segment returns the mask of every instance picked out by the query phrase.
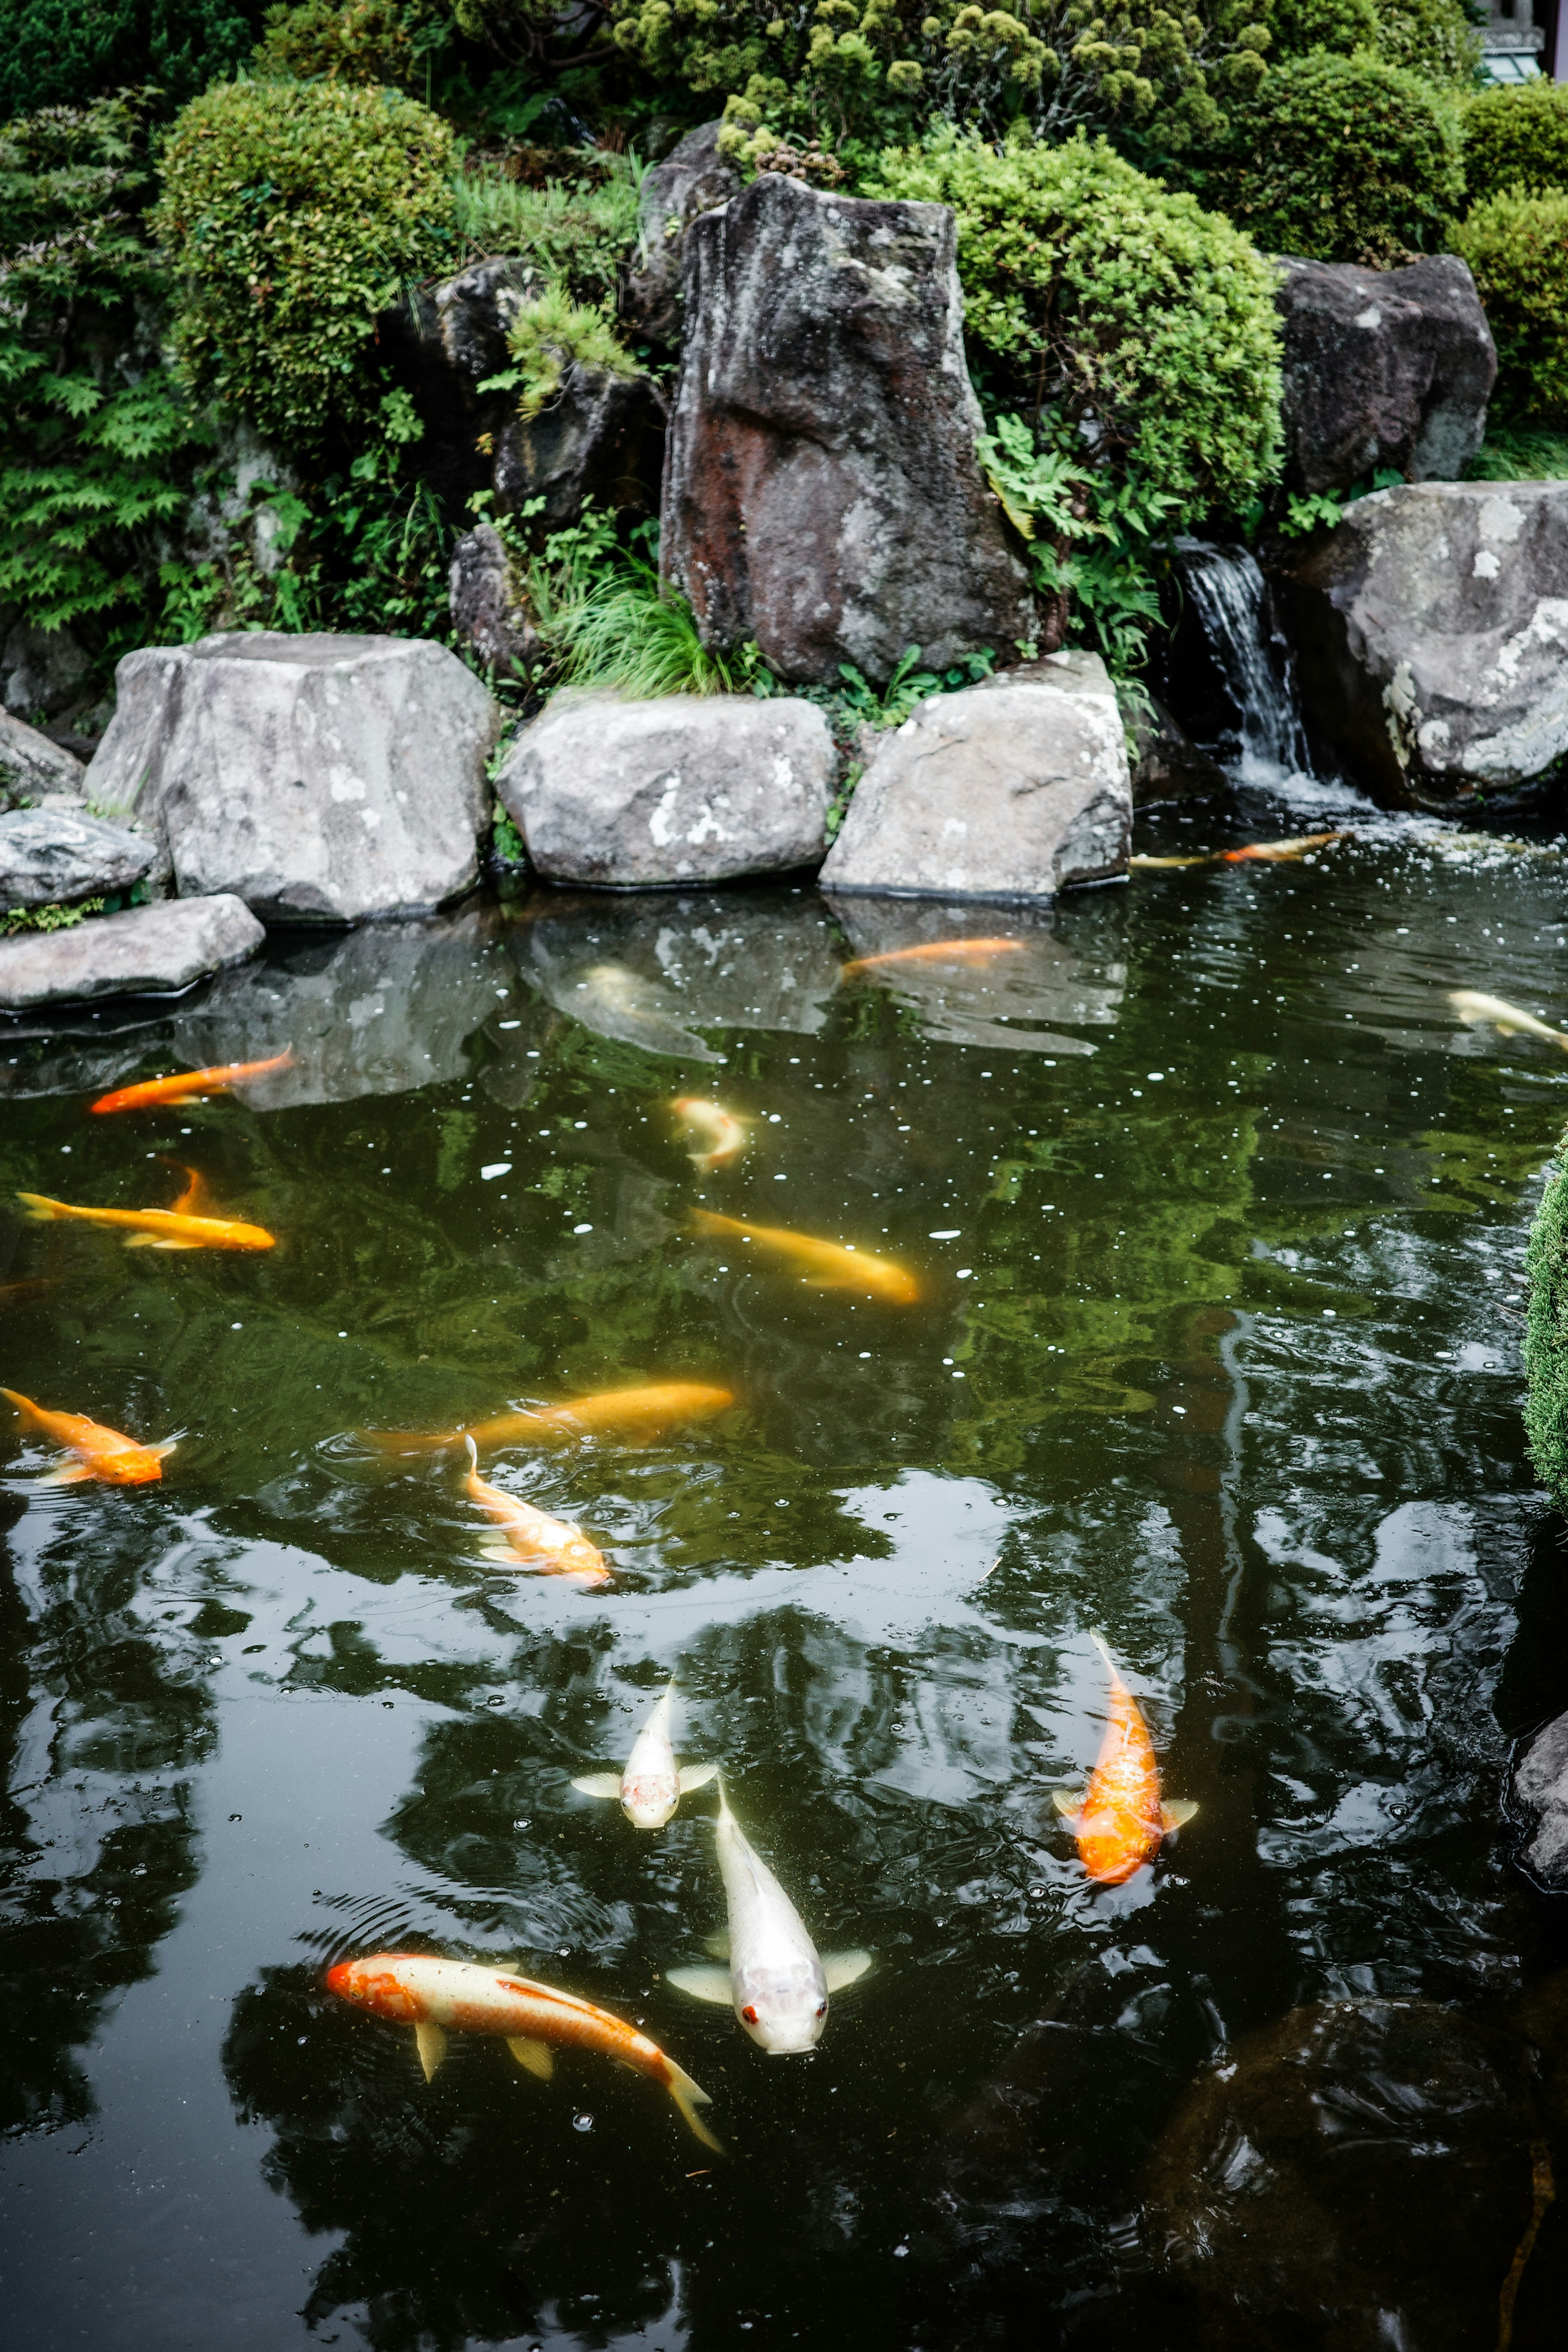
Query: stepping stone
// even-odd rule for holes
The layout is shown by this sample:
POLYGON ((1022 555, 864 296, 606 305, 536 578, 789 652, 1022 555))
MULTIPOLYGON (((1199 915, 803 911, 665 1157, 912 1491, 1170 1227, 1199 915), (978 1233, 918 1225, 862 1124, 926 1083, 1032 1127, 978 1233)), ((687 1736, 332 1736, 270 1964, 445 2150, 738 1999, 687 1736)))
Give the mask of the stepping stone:
POLYGON ((25 933, 0 942, 0 1011, 14 1012, 107 997, 179 992, 208 974, 253 956, 265 939, 264 929, 237 896, 222 896, 150 904, 48 933, 25 933))

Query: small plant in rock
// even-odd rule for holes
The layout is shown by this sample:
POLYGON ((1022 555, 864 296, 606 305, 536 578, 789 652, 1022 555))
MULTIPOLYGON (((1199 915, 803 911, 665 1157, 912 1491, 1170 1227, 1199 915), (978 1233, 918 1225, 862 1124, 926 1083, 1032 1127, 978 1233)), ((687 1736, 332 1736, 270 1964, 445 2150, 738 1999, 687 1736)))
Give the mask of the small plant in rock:
POLYGON ((310 452, 364 427, 387 390, 374 352, 375 320, 407 278, 425 276, 453 253, 452 131, 437 117, 399 91, 321 81, 220 84, 184 110, 163 153, 163 193, 153 223, 182 282, 174 335, 183 376, 195 396, 239 409, 277 446, 310 452))
POLYGON ((13 908, 0 915, 0 937, 14 937, 28 931, 46 933, 74 927, 89 918, 106 912, 108 904, 104 897, 94 897, 69 904, 56 902, 37 907, 13 908))
POLYGON ((1543 1485, 1559 1496, 1568 1492, 1568 1181, 1559 1170, 1549 1176, 1530 1234, 1527 1263, 1530 1286, 1524 1348, 1524 1365, 1527 1385, 1524 1421, 1531 1462, 1543 1485))
POLYGON ((748 691, 757 665, 755 647, 721 655, 703 645, 689 604, 679 592, 660 582, 654 566, 633 555, 607 573, 561 614, 549 634, 566 685, 642 698, 680 694, 731 693, 748 691))
POLYGON ((640 372, 620 341, 609 315, 601 306, 575 304, 563 288, 554 287, 519 308, 508 331, 508 348, 515 364, 480 384, 480 391, 516 391, 519 415, 525 420, 532 419, 557 398, 567 370, 574 365, 630 381, 640 372))
POLYGON ((1493 405, 1500 421, 1514 417, 1568 422, 1568 191, 1542 195, 1501 194, 1476 206, 1454 232, 1453 247, 1471 268, 1497 349, 1499 366, 1493 405))
POLYGON ((1467 193, 1472 205, 1506 193, 1546 194, 1568 189, 1568 87, 1542 78, 1524 84, 1500 87, 1475 93, 1463 112, 1463 161, 1467 193))

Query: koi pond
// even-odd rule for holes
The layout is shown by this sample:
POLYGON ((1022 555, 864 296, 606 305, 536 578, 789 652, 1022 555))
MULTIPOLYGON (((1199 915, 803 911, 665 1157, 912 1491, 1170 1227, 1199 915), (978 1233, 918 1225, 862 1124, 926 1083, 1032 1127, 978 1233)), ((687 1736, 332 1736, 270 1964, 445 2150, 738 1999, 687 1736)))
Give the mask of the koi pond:
MULTIPOLYGON (((1568 1108, 1568 1054, 1452 1005, 1468 990, 1563 1020, 1568 866, 1553 850, 1359 811, 1354 834, 1295 862, 1157 868, 1037 913, 821 898, 812 887, 488 903, 421 925, 274 938, 265 961, 184 1002, 15 1026, 0 1036, 0 1381, 35 1404, 173 1451, 142 1484, 49 1483, 76 1456, 3 1408, 5 1981, 0 2294, 14 2342, 124 2352, 226 2345, 612 2352, 983 2352, 983 2347, 1531 2347, 1561 2343, 1568 2281, 1568 1948, 1513 1864, 1500 1799, 1510 1739, 1568 1701, 1563 1526, 1533 1486, 1520 1427, 1523 1239, 1568 1108), (726 1921, 719 1790, 837 1988, 815 2049, 773 2055, 699 1984, 726 1921), (482 2032, 338 1997, 365 1958, 432 1955, 574 1994, 646 2036, 707 2094, 700 2139, 658 2078, 515 2017, 482 2032), (1114 1704, 1152 1740, 1163 1815, 1123 1874, 1095 1868, 1083 1799, 1114 1704), (79 1206, 195 1209, 262 1227, 275 1247, 163 1250, 83 1221, 29 1222, 16 1192, 79 1206), (668 1683, 674 1758, 722 1769, 656 1829, 604 1799, 668 1683), (210 1096, 94 1115, 100 1096, 169 1072, 289 1055, 289 1065, 210 1096), (521 1506, 578 1528, 604 1574, 516 1539, 521 1506)), ((1253 796, 1232 815, 1164 814, 1140 847, 1175 855, 1334 821, 1253 796)))

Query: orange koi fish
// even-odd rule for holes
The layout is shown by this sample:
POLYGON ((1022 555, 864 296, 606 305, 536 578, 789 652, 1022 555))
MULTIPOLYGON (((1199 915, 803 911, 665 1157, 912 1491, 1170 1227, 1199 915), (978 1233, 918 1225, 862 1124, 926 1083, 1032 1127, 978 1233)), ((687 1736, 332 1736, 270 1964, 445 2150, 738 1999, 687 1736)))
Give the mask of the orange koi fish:
POLYGON ((1121 1677, 1105 1643, 1094 1636, 1111 1679, 1107 1727, 1096 1766, 1081 1800, 1067 1791, 1056 1791, 1052 1802, 1074 1828, 1079 1856, 1089 1877, 1104 1885, 1121 1885, 1157 1854, 1163 1838, 1194 1818, 1197 1805, 1183 1801, 1163 1804, 1156 1755, 1141 1709, 1121 1677))
POLYGON ((699 1208, 691 1212, 697 1231, 712 1236, 736 1236, 763 1244, 803 1267, 801 1279, 821 1288, 852 1289, 871 1294, 893 1304, 912 1305, 921 1297, 920 1286, 908 1271, 890 1260, 857 1248, 805 1235, 788 1229, 752 1224, 699 1208))
POLYGON ((549 1573, 578 1577, 588 1586, 607 1583, 611 1572, 602 1555, 575 1525, 556 1518, 487 1483, 478 1475, 478 1451, 472 1435, 466 1440, 470 1466, 465 1483, 468 1495, 504 1529, 504 1542, 483 1547, 486 1556, 507 1565, 523 1564, 541 1568, 549 1573))
POLYGON ((47 1483, 63 1485, 91 1480, 121 1486, 161 1480, 163 1459, 174 1450, 176 1440, 145 1447, 121 1433, 82 1416, 44 1409, 19 1393, 0 1387, 0 1393, 15 1405, 26 1426, 35 1429, 78 1457, 74 1463, 49 1475, 47 1483))
POLYGON ((292 1049, 286 1049, 281 1055, 259 1061, 220 1066, 192 1072, 180 1073, 113 1090, 91 1103, 90 1111, 100 1114, 184 1103, 189 1100, 229 1089, 258 1077, 293 1066, 292 1049))
POLYGON ((263 1227, 238 1220, 190 1213, 180 1209, 132 1211, 76 1206, 28 1192, 19 1192, 16 1197, 27 1206, 31 1217, 37 1222, 78 1221, 106 1227, 128 1229, 124 1247, 176 1250, 214 1248, 258 1252, 276 1246, 275 1237, 263 1227))
POLYGON ((1015 939, 985 937, 959 940, 916 946, 858 958, 840 965, 840 977, 846 978, 889 965, 942 962, 981 963, 1010 951, 1020 951, 1026 943, 1015 939))
POLYGON ((689 1096, 676 1098, 671 1105, 698 1147, 688 1152, 694 1167, 704 1173, 742 1156, 749 1139, 749 1124, 708 1098, 689 1096))
POLYGON ((1290 862, 1300 860, 1317 849, 1352 837, 1347 831, 1334 831, 1275 842, 1249 844, 1230 850, 1184 856, 1134 856, 1129 859, 1130 867, 1145 870, 1194 866, 1216 863, 1290 862))
POLYGON ((366 1442, 386 1452, 424 1452, 458 1446, 470 1435, 486 1451, 515 1442, 566 1443, 616 1432, 627 1432, 629 1439, 650 1440, 669 1425, 721 1412, 735 1402, 727 1389, 686 1382, 668 1382, 605 1391, 534 1411, 518 1410, 465 1428, 434 1433, 363 1431, 360 1435, 366 1442))
POLYGON ((594 2050, 644 2075, 668 2091, 687 2124, 703 2145, 721 2153, 721 2145, 695 2111, 710 2095, 651 2040, 617 2016, 568 1992, 502 1970, 414 1953, 384 1953, 330 1968, 324 1983, 334 1994, 392 2022, 413 2026, 424 2075, 428 2082, 444 2058, 450 2031, 501 2037, 521 2065, 545 2081, 552 2075, 554 2046, 594 2050))

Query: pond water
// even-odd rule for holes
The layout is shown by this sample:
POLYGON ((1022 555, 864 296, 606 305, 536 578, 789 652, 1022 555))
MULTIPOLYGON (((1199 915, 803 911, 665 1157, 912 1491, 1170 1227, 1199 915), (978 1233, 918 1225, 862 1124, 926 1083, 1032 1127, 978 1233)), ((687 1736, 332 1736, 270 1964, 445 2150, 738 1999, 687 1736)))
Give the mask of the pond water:
MULTIPOLYGON (((1040 915, 823 898, 809 887, 611 900, 544 895, 406 928, 274 941, 264 962, 176 1008, 16 1028, 0 1042, 0 1188, 124 1207, 168 1204, 195 1166, 219 1202, 276 1233, 268 1254, 126 1252, 114 1233, 4 1215, 5 1385, 176 1449, 157 1486, 44 1485, 57 1450, 7 1427, 3 1461, 7 1984, 0 2291, 16 2342, 132 2352, 187 2345, 713 2348, 1484 2344, 1532 2345, 1561 2341, 1568 2158, 1552 2070, 1568 2048, 1553 1931, 1510 1864, 1498 1801, 1510 1737, 1568 1700, 1560 1524, 1532 1488, 1518 1412, 1523 1234, 1568 1108, 1568 1055, 1455 1019, 1447 992, 1480 989, 1561 1020, 1568 877, 1559 857, 1381 819, 1306 863, 1148 871, 1040 915), (733 1810, 826 1950, 872 1953, 809 2057, 774 2058, 667 1981, 723 1922, 710 1788, 650 1834, 570 1783, 620 1759, 671 1674, 681 1757, 721 1759, 733 1810), (401 1948, 511 1966, 637 2018, 706 2088, 723 2157, 702 2148, 656 2086, 585 2053, 538 2082, 493 2042, 462 2037, 427 2085, 408 2033, 331 1996, 332 1961, 401 1948), (585 1528, 614 1571, 602 1588, 496 1565, 456 1454, 378 1452, 361 1431, 426 1431, 647 1381, 728 1390, 728 1409, 628 1435, 492 1447, 484 1475, 585 1528), (1109 1698, 1096 1634, 1117 1658, 1191 1822, 1125 1885, 1089 1880, 1052 1792, 1083 1787, 1109 1698), (691 1229, 695 1207, 881 1253, 913 1277, 913 1299, 817 1286, 766 1243, 691 1229), (289 1046, 295 1065, 240 1093, 161 1111, 90 1116, 106 1087, 289 1046), (668 1104, 700 1091, 752 1122, 742 1158, 700 1171, 668 1104), (844 963, 979 932, 1016 942, 984 962, 844 963)), ((1163 822, 1166 849, 1217 839, 1214 814, 1163 822)), ((1254 804, 1241 831, 1301 831, 1300 813, 1254 804)))

